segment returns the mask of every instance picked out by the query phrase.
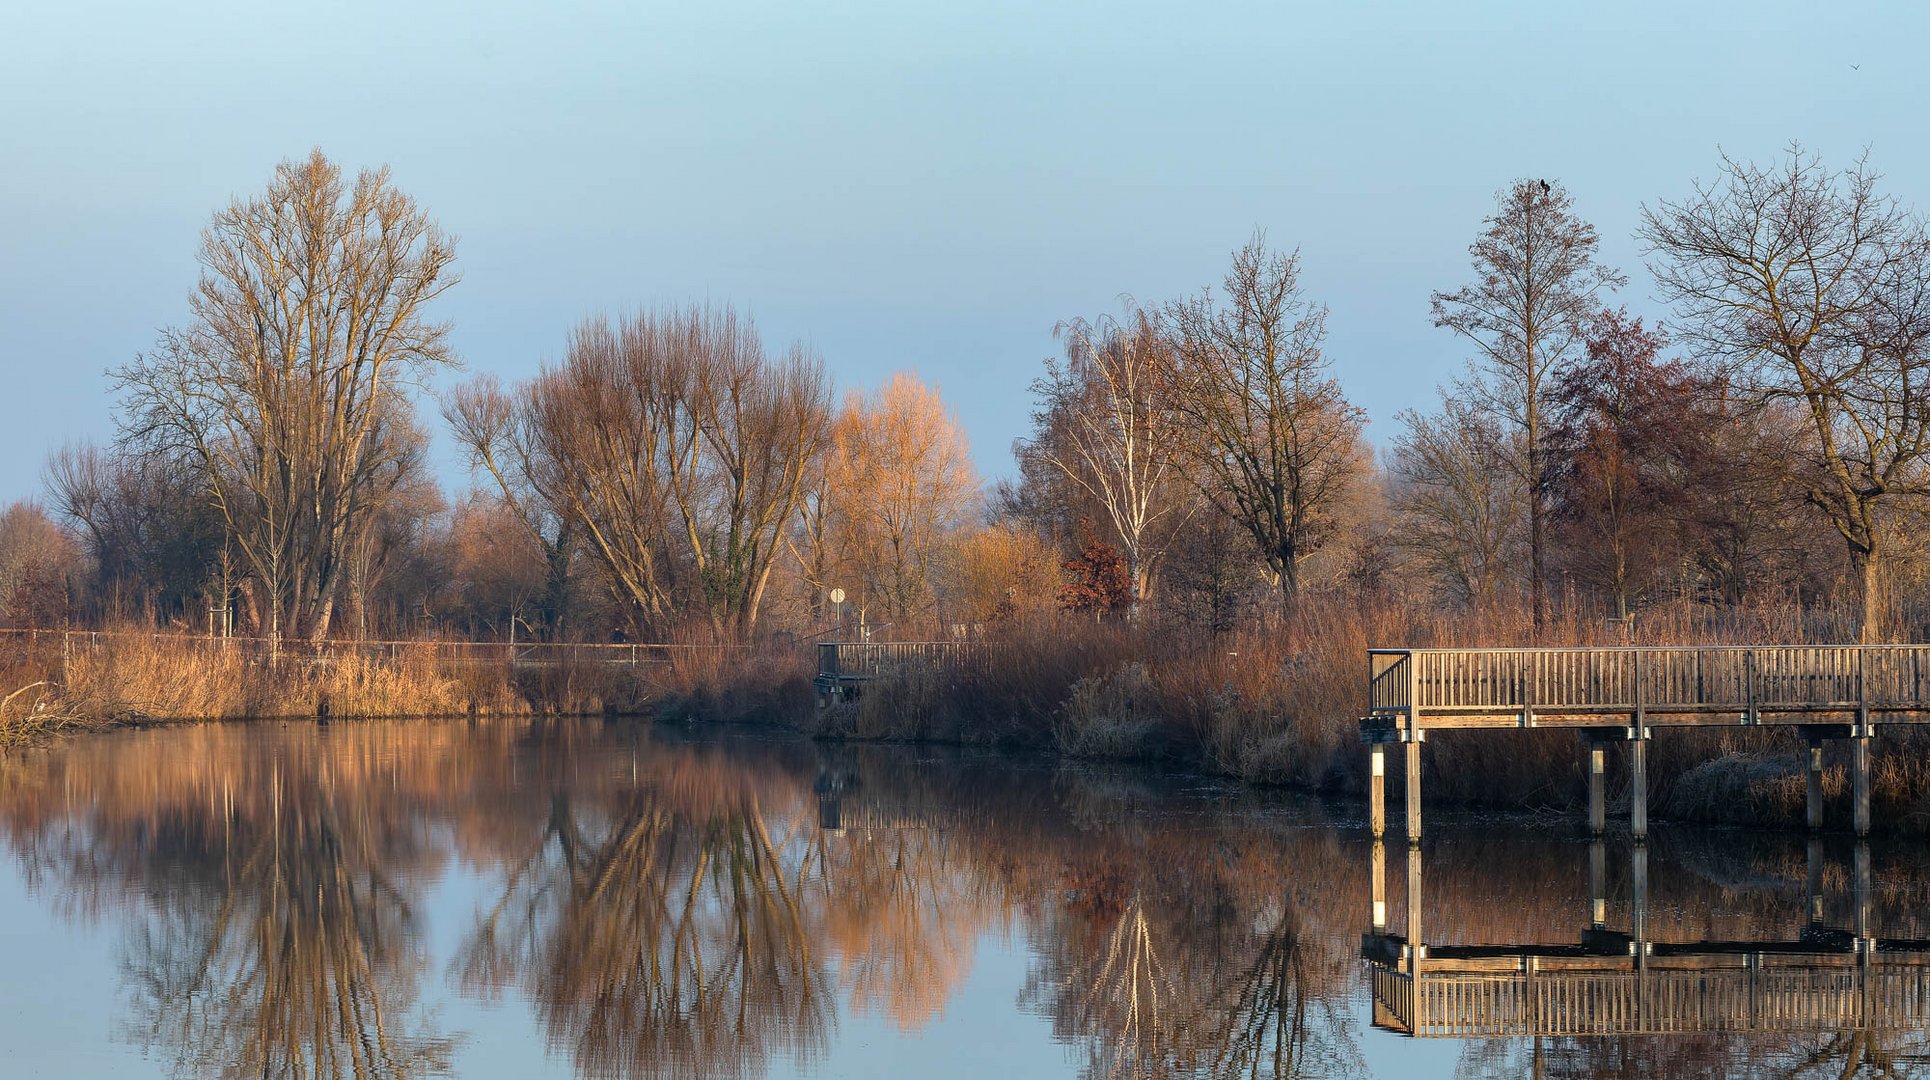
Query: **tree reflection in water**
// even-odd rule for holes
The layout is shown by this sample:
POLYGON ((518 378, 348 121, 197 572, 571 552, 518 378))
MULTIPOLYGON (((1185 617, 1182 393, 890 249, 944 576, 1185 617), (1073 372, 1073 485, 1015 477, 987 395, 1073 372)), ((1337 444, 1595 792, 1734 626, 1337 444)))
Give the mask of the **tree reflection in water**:
MULTIPOLYGON (((1332 841, 1300 845, 1300 866, 1288 870, 1266 832, 1230 822, 1209 832, 1145 830, 1102 861, 1076 864, 1064 902, 1034 940, 1041 959, 1024 995, 1027 1004, 1051 1017, 1057 1036, 1084 1046, 1086 1076, 1107 1078, 1348 1076, 1365 1074, 1349 1012, 1354 971, 1351 957, 1309 926, 1303 904, 1344 887, 1343 853, 1332 841)), ((1157 807, 1120 808, 1105 817, 1122 822, 1157 813, 1157 807)), ((1117 838, 1130 831, 1117 825, 1109 831, 1117 838)))
MULTIPOLYGON (((641 726, 530 722, 193 728, 86 739, 0 760, 0 827, 29 884, 79 921, 118 921, 128 1008, 116 1026, 193 1077, 416 1077, 448 1073, 460 1044, 428 1005, 447 992, 526 1001, 551 1048, 583 1077, 757 1076, 778 1059, 836 1064, 839 1008, 879 1015, 909 1034, 942 1019, 987 935, 1015 930, 1030 954, 1019 1005, 1045 1019, 1088 1077, 1281 1077, 1365 1075, 1365 1000, 1357 954, 1368 892, 1364 842, 1324 824, 1317 809, 1288 809, 1251 796, 1178 794, 1129 773, 1031 768, 990 757, 721 738, 689 743, 641 726), (429 917, 458 919, 459 946, 444 973, 431 968, 424 944, 429 917), (423 910, 452 869, 476 880, 474 910, 423 910)), ((1809 1036, 1700 1036, 1470 1041, 1460 1050, 1460 1076, 1917 1075, 1930 1048, 1919 1033, 1846 1032, 1809 1036)), ((1431 941, 1568 940, 1587 911, 1577 846, 1543 836, 1441 830, 1427 869, 1431 941)), ((1724 840, 1702 853, 1656 847, 1651 924, 1658 937, 1741 939, 1782 926, 1802 879, 1801 855, 1724 840)), ((1880 876, 1879 923, 1900 936, 1930 936, 1912 913, 1930 909, 1930 867, 1896 865, 1880 876)))
POLYGON ((125 909, 123 962, 132 1004, 121 1025, 134 1038, 169 1054, 180 1076, 241 1078, 420 1077, 447 1073, 455 1039, 438 1031, 415 1002, 424 964, 417 910, 405 877, 425 858, 412 818, 385 814, 360 799, 361 782, 338 787, 334 762, 307 755, 283 761, 256 742, 200 739, 198 749, 218 748, 220 753, 166 767, 141 754, 120 769, 95 760, 62 776, 64 793, 77 821, 37 812, 40 828, 21 835, 30 867, 59 877, 82 910, 125 909))
POLYGON ((802 861, 790 854, 802 823, 795 814, 773 815, 761 804, 758 788, 717 761, 653 755, 635 787, 600 798, 558 788, 551 796, 547 829, 538 850, 507 874, 506 887, 464 947, 460 963, 470 980, 517 981, 536 1003, 553 1045, 570 1051, 585 1075, 604 1077, 756 1075, 776 1050, 807 1061, 825 1048, 836 1019, 825 993, 823 963, 800 901, 802 861))

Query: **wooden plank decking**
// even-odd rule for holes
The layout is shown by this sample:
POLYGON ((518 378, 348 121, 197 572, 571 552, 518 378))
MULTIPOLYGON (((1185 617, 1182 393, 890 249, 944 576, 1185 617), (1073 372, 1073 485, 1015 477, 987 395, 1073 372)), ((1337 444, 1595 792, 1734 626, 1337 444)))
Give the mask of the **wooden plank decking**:
POLYGON ((1659 726, 1810 723, 1827 719, 1920 723, 1930 719, 1930 645, 1889 646, 1781 646, 1371 650, 1370 655, 1370 720, 1383 726, 1405 728, 1596 726, 1615 722, 1659 726))
POLYGON ((1630 959, 1541 957, 1526 953, 1485 964, 1446 958, 1425 960, 1416 974, 1400 963, 1369 962, 1375 1024, 1418 1037, 1495 1037, 1772 1031, 1919 1030, 1930 1026, 1930 958, 1921 953, 1860 955, 1772 950, 1697 952, 1683 947, 1638 968, 1630 959))

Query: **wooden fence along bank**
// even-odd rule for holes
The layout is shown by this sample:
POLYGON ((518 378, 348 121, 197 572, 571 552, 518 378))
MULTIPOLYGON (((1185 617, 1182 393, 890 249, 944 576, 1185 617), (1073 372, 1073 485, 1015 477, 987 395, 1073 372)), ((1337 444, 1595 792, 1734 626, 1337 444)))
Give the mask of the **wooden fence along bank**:
POLYGON ((1420 745, 1433 730, 1560 728, 1581 732, 1586 761, 1590 829, 1603 832, 1605 748, 1611 742, 1626 743, 1631 774, 1631 832, 1640 841, 1647 833, 1646 746, 1654 730, 1673 727, 1772 726, 1797 729, 1808 740, 1807 819, 1812 830, 1822 828, 1822 750, 1829 739, 1850 741, 1854 831, 1861 837, 1870 833, 1871 742, 1877 723, 1930 723, 1930 646, 1783 646, 1371 650, 1369 710, 1360 727, 1369 749, 1370 828, 1377 838, 1385 832, 1385 747, 1405 745, 1407 834, 1411 842, 1421 837, 1420 745))

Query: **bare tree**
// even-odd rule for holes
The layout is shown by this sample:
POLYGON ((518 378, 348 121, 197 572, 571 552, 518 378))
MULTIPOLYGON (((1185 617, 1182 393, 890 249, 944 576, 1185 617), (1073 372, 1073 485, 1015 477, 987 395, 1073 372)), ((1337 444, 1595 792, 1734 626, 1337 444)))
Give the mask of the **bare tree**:
POLYGON ((1485 377, 1473 384, 1521 433, 1518 467, 1527 504, 1530 585, 1535 628, 1545 621, 1545 545, 1546 491, 1543 396, 1551 374, 1573 356, 1598 306, 1597 293, 1626 283, 1623 276, 1595 260, 1599 242, 1594 227, 1573 215, 1571 197, 1560 183, 1523 179, 1499 196, 1500 205, 1469 249, 1477 281, 1452 292, 1432 294, 1433 321, 1467 338, 1478 350, 1475 368, 1485 377))
POLYGON ((1305 299, 1300 288, 1298 254, 1268 251, 1263 233, 1257 233, 1235 256, 1224 282, 1226 298, 1217 302, 1209 290, 1169 305, 1167 312, 1178 357, 1174 409, 1187 433, 1184 445, 1196 484, 1219 509, 1236 519, 1256 541, 1288 605, 1298 596, 1300 565, 1333 533, 1335 507, 1363 466, 1359 436, 1364 414, 1344 398, 1323 354, 1326 309, 1305 299))
POLYGON ((1390 464, 1394 482, 1393 503, 1401 523, 1396 540, 1450 597, 1471 603, 1494 599, 1504 585, 1518 579, 1518 556, 1524 528, 1519 474, 1513 466, 1516 453, 1500 424, 1486 411, 1468 402, 1465 395, 1442 392, 1440 413, 1431 416, 1410 410, 1399 416, 1406 429, 1392 442, 1390 464))
POLYGON ((613 325, 606 319, 587 320, 572 334, 565 362, 509 393, 490 383, 475 384, 451 398, 444 409, 475 462, 488 470, 537 536, 574 534, 604 570, 612 588, 645 627, 662 628, 691 611, 702 611, 716 630, 743 633, 754 627, 777 552, 799 511, 813 464, 828 440, 829 395, 822 363, 795 347, 779 360, 768 357, 752 323, 727 310, 692 309, 638 314, 613 325))
POLYGON ((1175 492, 1182 432, 1171 401, 1175 384, 1171 345, 1152 314, 1135 308, 1122 321, 1103 316, 1096 323, 1076 318, 1055 328, 1066 343, 1066 361, 1046 360, 1046 374, 1031 387, 1040 405, 1033 415, 1036 436, 1018 445, 1017 452, 1051 466, 1091 497, 1104 511, 1126 559, 1130 589, 1129 616, 1147 596, 1171 530, 1161 527, 1182 516, 1185 503, 1175 492))
POLYGON ((494 376, 483 375, 454 389, 442 399, 442 413, 473 468, 486 472, 498 487, 503 506, 512 514, 539 552, 545 574, 536 613, 541 633, 556 640, 570 628, 575 605, 576 529, 558 487, 555 464, 545 458, 524 396, 505 390, 494 376))
POLYGON ((905 620, 926 614, 938 595, 932 584, 944 540, 967 518, 980 486, 963 432, 935 391, 910 374, 899 373, 872 395, 851 394, 836 423, 826 489, 827 540, 835 545, 846 565, 861 578, 863 605, 877 605, 892 619, 905 620))
POLYGON ((93 618, 143 616, 154 622, 199 621, 203 601, 226 602, 231 582, 224 553, 224 526, 207 498, 197 467, 176 457, 80 444, 62 448, 50 457, 45 475, 52 510, 79 539, 91 562, 87 615, 93 618))
POLYGON ((17 501, 0 512, 0 623, 12 627, 42 627, 58 625, 68 616, 73 583, 78 574, 80 556, 71 538, 34 503, 17 501))
POLYGON ((326 636, 350 566, 349 552, 399 478, 401 444, 385 435, 408 408, 403 389, 430 367, 452 363, 444 325, 427 320, 426 306, 455 282, 453 244, 409 197, 392 186, 386 169, 364 171, 346 188, 338 168, 317 150, 304 160, 282 162, 265 194, 238 200, 216 215, 202 235, 200 284, 190 301, 194 319, 186 329, 165 330, 157 347, 112 374, 125 400, 124 439, 155 451, 179 455, 197 466, 245 564, 263 591, 269 632, 326 636))
POLYGON ((1644 209, 1641 235, 1656 258, 1652 267, 1663 294, 1683 312, 1686 334, 1733 364, 1739 382, 1764 402, 1794 401, 1809 420, 1805 498, 1825 515, 1848 549, 1862 641, 1880 640, 1879 573, 1885 551, 1883 517, 1897 499, 1930 494, 1924 459, 1930 452, 1930 412, 1924 384, 1930 377, 1930 241, 1920 220, 1875 189, 1878 177, 1861 158, 1849 170, 1833 172, 1795 145, 1770 169, 1724 157, 1721 178, 1682 200, 1644 209))

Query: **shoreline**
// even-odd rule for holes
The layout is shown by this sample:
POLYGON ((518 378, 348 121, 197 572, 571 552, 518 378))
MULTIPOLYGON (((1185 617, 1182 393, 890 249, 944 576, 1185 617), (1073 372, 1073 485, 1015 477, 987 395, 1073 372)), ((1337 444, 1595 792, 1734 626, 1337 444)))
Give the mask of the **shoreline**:
MULTIPOLYGON (((661 663, 626 666, 587 663, 540 666, 438 662, 435 641, 402 646, 379 658, 349 656, 330 663, 262 664, 187 637, 133 636, 85 655, 16 648, 0 662, 0 689, 17 695, 0 717, 0 748, 67 734, 231 720, 393 720, 535 716, 642 719, 674 724, 770 726, 821 741, 994 748, 1072 762, 1125 762, 1151 770, 1357 801, 1366 814, 1367 756, 1354 719, 1365 710, 1351 701, 1365 688, 1354 659, 1363 628, 1274 660, 1238 641, 1149 664, 1148 635, 1085 631, 1017 644, 997 673, 922 671, 871 685, 855 700, 817 707, 809 653, 799 648, 740 650, 691 649, 661 663)), ((1803 829, 1805 769, 1799 742, 1786 732, 1713 729, 1672 732, 1652 742, 1649 813, 1655 821, 1803 829)), ((1424 747, 1426 805, 1484 811, 1580 815, 1587 790, 1581 751, 1557 733, 1504 731, 1430 740, 1424 747)), ((1892 729, 1879 740, 1874 791, 1886 835, 1930 834, 1930 737, 1892 729)), ((1829 821, 1847 821, 1845 762, 1832 760, 1824 778, 1829 821)), ((1626 769, 1611 759, 1610 814, 1627 815, 1626 769)), ((1391 762, 1389 784, 1403 776, 1401 763, 1391 762)))

